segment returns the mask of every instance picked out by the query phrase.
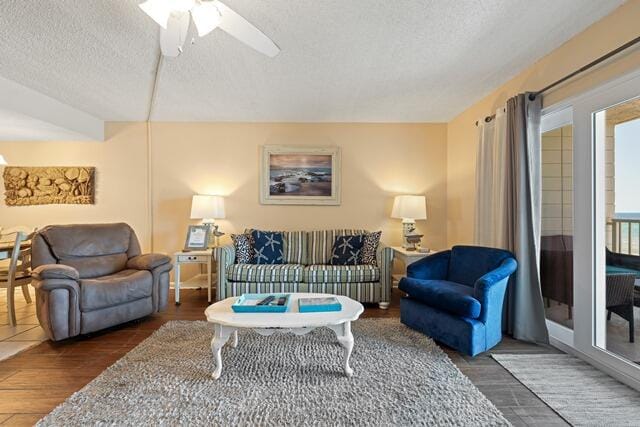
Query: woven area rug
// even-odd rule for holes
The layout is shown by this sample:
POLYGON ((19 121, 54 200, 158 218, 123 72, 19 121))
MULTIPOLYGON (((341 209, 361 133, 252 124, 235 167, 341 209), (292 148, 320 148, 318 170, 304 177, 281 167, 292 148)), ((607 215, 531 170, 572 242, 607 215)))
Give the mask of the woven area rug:
POLYGON ((576 426, 640 426, 640 393, 598 370, 582 360, 566 354, 533 355, 529 354, 510 355, 503 354, 495 354, 491 356, 528 388, 570 423, 576 426))
POLYGON ((265 337, 250 331, 240 332, 238 348, 225 347, 222 352, 223 368, 219 381, 210 378, 214 365, 210 351, 212 326, 204 321, 173 321, 166 324, 38 423, 42 426, 51 425, 67 426, 104 424, 121 425, 274 425, 456 425, 465 426, 510 425, 497 408, 462 374, 443 351, 428 338, 407 328, 396 319, 362 319, 352 325, 355 342, 351 360, 354 376, 348 379, 342 372, 343 353, 332 331, 321 328, 301 337, 288 333, 265 337))

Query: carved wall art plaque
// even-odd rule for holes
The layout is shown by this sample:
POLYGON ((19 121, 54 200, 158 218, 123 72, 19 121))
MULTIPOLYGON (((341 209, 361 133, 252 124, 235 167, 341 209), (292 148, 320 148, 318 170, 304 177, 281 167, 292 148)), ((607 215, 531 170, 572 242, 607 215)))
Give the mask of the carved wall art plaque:
POLYGON ((8 166, 4 168, 5 201, 7 206, 19 206, 53 204, 94 204, 94 183, 95 167, 30 167, 8 166))

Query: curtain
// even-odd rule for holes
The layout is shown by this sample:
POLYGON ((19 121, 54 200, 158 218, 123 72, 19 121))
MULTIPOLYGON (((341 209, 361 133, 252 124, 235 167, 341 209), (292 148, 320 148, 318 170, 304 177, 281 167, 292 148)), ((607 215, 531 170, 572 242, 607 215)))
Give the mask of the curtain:
POLYGON ((489 122, 478 120, 478 152, 476 166, 476 192, 475 241, 477 245, 492 247, 506 247, 505 236, 506 226, 503 221, 505 219, 502 207, 506 201, 505 192, 506 181, 504 168, 499 166, 506 163, 505 139, 506 135, 506 122, 505 109, 501 108, 496 111, 495 118, 489 122))
POLYGON ((529 94, 521 94, 508 100, 504 116, 497 115, 492 127, 485 124, 479 131, 478 162, 477 175, 476 244, 502 248, 512 251, 518 262, 518 269, 507 291, 505 315, 505 329, 516 339, 540 343, 549 343, 540 284, 539 270, 541 215, 541 148, 540 125, 541 96, 530 101, 529 94))

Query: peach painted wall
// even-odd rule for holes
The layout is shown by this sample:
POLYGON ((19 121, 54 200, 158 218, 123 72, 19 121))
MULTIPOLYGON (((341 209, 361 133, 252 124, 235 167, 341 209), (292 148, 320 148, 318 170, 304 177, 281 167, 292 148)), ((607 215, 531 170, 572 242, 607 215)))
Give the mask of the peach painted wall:
MULTIPOLYGON (((129 223, 136 231, 143 247, 148 248, 150 228, 148 219, 147 180, 147 143, 145 123, 109 123, 106 127, 106 142, 87 142, 77 141, 67 142, 35 141, 0 142, 0 151, 11 165, 22 166, 71 166, 76 165, 96 167, 96 203, 92 205, 47 205, 16 207, 7 207, 3 199, 0 203, 0 226, 26 225, 32 227, 40 227, 50 224, 93 223, 123 221, 129 223)), ((3 183, 1 193, 5 192, 3 183)))
MULTIPOLYGON (((189 219, 191 196, 197 193, 226 195, 227 220, 220 221, 221 229, 228 233, 241 231, 246 227, 278 229, 364 228, 383 231, 383 240, 389 244, 400 244, 401 221, 389 218, 394 195, 410 193, 427 195, 429 221, 418 221, 418 229, 425 233, 424 244, 441 249, 446 243, 446 124, 295 124, 217 123, 152 123, 151 128, 151 150, 153 209, 153 250, 171 253, 183 247, 187 224, 198 223, 189 219), (340 206, 268 206, 259 204, 259 147, 265 144, 338 145, 342 150, 342 202, 340 206)), ((40 227, 47 224, 126 221, 134 227, 145 249, 151 249, 151 230, 148 203, 148 167, 146 123, 109 123, 105 142, 0 142, 0 151, 11 164, 30 166, 65 165, 96 166, 96 204, 87 206, 75 205, 53 205, 10 208, 0 201, 0 226, 20 224, 40 227)))
MULTIPOLYGON (((640 1, 629 1, 606 17, 591 26, 481 100, 477 102, 448 123, 447 136, 448 145, 447 160, 447 244, 472 243, 475 202, 476 121, 494 113, 496 109, 504 105, 508 98, 518 93, 537 90, 575 70, 639 35, 640 9, 640 1)), ((556 90, 545 95, 543 102, 546 107, 640 67, 640 49, 635 48, 556 90)))
POLYGON ((446 124, 285 124, 263 123, 152 123, 152 146, 154 217, 154 249, 166 252, 180 249, 184 243, 187 225, 198 223, 189 219, 191 196, 196 193, 225 195, 227 219, 219 221, 221 229, 228 234, 242 231, 246 227, 289 230, 305 230, 329 228, 363 228, 383 231, 383 240, 389 244, 400 244, 401 221, 389 218, 393 197, 397 194, 424 194, 427 198, 429 220, 418 222, 418 228, 425 233, 424 243, 435 248, 442 248, 446 243, 446 124), (260 147, 266 144, 333 145, 342 148, 342 202, 340 206, 302 206, 260 205, 259 200, 259 171, 260 147))

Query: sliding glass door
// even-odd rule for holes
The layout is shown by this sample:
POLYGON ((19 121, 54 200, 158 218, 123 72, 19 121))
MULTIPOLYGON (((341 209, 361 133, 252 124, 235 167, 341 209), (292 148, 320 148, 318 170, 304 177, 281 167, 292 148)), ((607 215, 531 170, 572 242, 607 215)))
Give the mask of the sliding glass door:
MULTIPOLYGON (((550 295, 544 288, 544 269, 545 251, 554 253, 557 259, 558 236, 562 236, 563 250, 568 251, 566 241, 571 234, 571 255, 563 254, 572 261, 571 287, 574 294, 564 299, 569 303, 552 298, 547 310, 552 338, 570 347, 580 356, 634 387, 640 389, 640 339, 636 324, 640 325, 640 238, 640 72, 604 85, 574 99, 552 112, 546 111, 545 117, 563 110, 572 112, 571 165, 551 172, 566 179, 564 169, 571 170, 571 195, 548 194, 547 204, 556 203, 556 207, 546 209, 547 222, 551 215, 558 216, 557 205, 561 200, 562 226, 553 228, 545 235, 545 207, 543 203, 543 238, 541 250, 543 296, 550 295), (572 219, 563 213, 568 211, 572 213, 572 219), (570 199, 572 207, 565 206, 570 199)), ((569 279, 560 280, 555 271, 554 282, 568 287, 569 279)), ((562 152, 569 155, 569 147, 562 146, 562 152)), ((543 192, 545 168, 543 163, 543 192)), ((545 149, 543 132, 543 155, 545 149)))
POLYGON ((552 334, 567 343, 572 343, 573 317, 573 125, 572 108, 566 108, 543 116, 541 124, 541 152, 542 192, 540 266, 540 274, 541 288, 548 326, 552 334))

